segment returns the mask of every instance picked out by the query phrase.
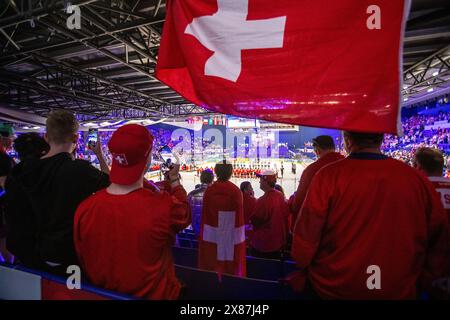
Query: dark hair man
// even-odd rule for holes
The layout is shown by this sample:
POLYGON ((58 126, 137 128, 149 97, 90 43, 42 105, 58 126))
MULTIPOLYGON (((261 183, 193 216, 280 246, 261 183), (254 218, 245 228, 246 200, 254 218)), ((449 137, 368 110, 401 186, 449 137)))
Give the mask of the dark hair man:
POLYGON ((243 197, 243 198, 244 220, 246 225, 250 223, 250 218, 254 211, 256 206, 256 201, 257 201, 254 195, 254 191, 250 182, 249 181, 245 181, 241 183, 240 187, 243 197))
POLYGON ((201 219, 203 204, 204 194, 207 188, 213 183, 214 179, 214 173, 208 169, 201 172, 200 176, 200 180, 201 184, 188 194, 188 201, 191 208, 192 214, 192 226, 193 230, 198 237, 200 233, 200 227, 201 219))
POLYGON ((181 286, 175 275, 171 247, 174 243, 176 234, 192 222, 186 192, 180 183, 179 172, 180 164, 173 164, 170 170, 165 175, 166 182, 169 186, 169 192, 147 189, 143 187, 144 176, 151 163, 153 136, 144 126, 129 124, 118 129, 107 144, 112 155, 111 184, 108 188, 97 192, 82 203, 76 213, 74 227, 74 241, 81 264, 89 280, 96 285, 109 289, 148 299, 175 299, 179 297, 181 286))
POLYGON ((317 172, 323 167, 331 163, 344 159, 343 156, 335 151, 335 146, 333 138, 327 135, 321 135, 312 140, 314 151, 318 158, 319 159, 305 168, 301 176, 297 191, 293 197, 293 201, 290 204, 290 209, 292 214, 291 223, 291 231, 294 227, 297 219, 298 213, 304 201, 312 179, 317 172))
POLYGON ((45 139, 35 132, 26 133, 22 134, 14 140, 14 144, 13 145, 14 149, 17 153, 20 161, 23 161, 30 157, 33 158, 40 158, 46 154, 47 154, 50 149, 49 144, 45 140, 45 139))
POLYGON ((265 194, 257 200, 255 211, 251 217, 251 221, 254 231, 250 243, 253 255, 259 257, 277 259, 281 258, 281 252, 285 247, 287 240, 287 221, 289 213, 289 209, 287 203, 283 194, 275 189, 277 178, 276 172, 269 170, 265 170, 260 174, 256 174, 260 179, 260 188, 265 194))
POLYGON ((246 276, 246 256, 245 229, 243 207, 243 197, 241 191, 230 180, 233 170, 233 166, 225 162, 216 164, 215 169, 217 180, 210 186, 206 190, 204 197, 203 209, 200 232, 199 245, 199 268, 202 269, 215 271, 219 273, 226 273, 244 277, 246 276))
POLYGON ((418 289, 429 289, 432 280, 437 278, 443 271, 448 241, 447 236, 447 218, 437 195, 429 181, 417 171, 402 162, 383 155, 380 150, 383 134, 344 132, 344 145, 349 155, 346 159, 330 164, 319 171, 312 181, 295 227, 291 254, 299 267, 306 272, 307 278, 313 289, 320 297, 330 299, 414 299, 418 297, 418 289))
POLYGON ((32 207, 28 196, 20 183, 21 176, 26 170, 27 161, 38 159, 46 154, 50 148, 44 138, 37 133, 24 133, 14 140, 14 148, 18 155, 21 162, 14 167, 11 172, 6 181, 5 189, 6 193, 5 206, 5 210, 8 233, 7 236, 7 248, 21 264, 31 268, 37 268, 41 267, 35 248, 37 240, 37 231, 38 223, 37 218, 33 213, 32 207))
MULTIPOLYGON (((37 223, 36 243, 34 248, 43 268, 47 271, 65 275, 67 266, 78 263, 73 242, 73 221, 75 212, 78 206, 82 201, 95 192, 109 185, 109 175, 93 167, 89 162, 72 158, 72 154, 77 145, 79 124, 74 114, 63 110, 55 110, 49 114, 46 123, 45 139, 51 148, 41 159, 31 159, 26 161, 23 172, 17 179, 30 201, 31 207, 37 223)), ((101 163, 104 171, 109 171, 101 151, 101 143, 99 140, 94 151, 101 163)), ((16 197, 22 198, 24 193, 7 195, 19 201, 16 197)))

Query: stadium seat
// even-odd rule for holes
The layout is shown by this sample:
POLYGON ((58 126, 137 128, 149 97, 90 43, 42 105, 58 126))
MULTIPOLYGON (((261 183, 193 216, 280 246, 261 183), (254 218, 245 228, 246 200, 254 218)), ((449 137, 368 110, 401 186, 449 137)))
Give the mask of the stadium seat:
POLYGON ((179 265, 175 265, 175 272, 178 279, 182 282, 183 288, 181 299, 184 300, 219 300, 224 298, 221 292, 217 273, 179 265))
POLYGON ((191 241, 188 239, 178 238, 178 244, 182 247, 187 248, 191 248, 191 241))
POLYGON ((272 281, 256 279, 244 278, 223 274, 221 283, 223 294, 225 299, 236 300, 280 300, 283 296, 282 288, 278 281, 272 281))
POLYGON ((280 281, 280 284, 282 292, 282 299, 285 300, 313 300, 314 298, 306 296, 307 295, 297 292, 296 293, 288 283, 284 281, 280 281))
POLYGON ((172 250, 174 259, 174 263, 178 265, 196 268, 198 264, 198 251, 197 249, 178 247, 172 247, 172 250))
POLYGON ((283 278, 283 264, 280 260, 266 259, 259 258, 247 256, 247 277, 257 279, 270 280, 274 281, 278 281, 278 279, 283 278))
POLYGON ((299 269, 297 267, 295 262, 293 261, 284 261, 282 265, 283 267, 283 277, 284 277, 293 272, 299 269))
POLYGON ((183 235, 187 238, 186 239, 192 240, 196 240, 196 235, 192 233, 186 233, 183 235))
POLYGON ((71 290, 66 287, 66 279, 61 277, 16 265, 11 265, 0 262, 0 300, 16 299, 23 300, 118 300, 131 300, 137 298, 96 287, 84 282, 81 283, 81 289, 77 289, 71 290))

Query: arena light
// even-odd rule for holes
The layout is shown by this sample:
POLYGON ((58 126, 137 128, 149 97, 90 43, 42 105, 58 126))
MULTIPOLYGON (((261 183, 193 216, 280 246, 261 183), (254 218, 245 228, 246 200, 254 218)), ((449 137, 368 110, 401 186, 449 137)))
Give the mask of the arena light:
POLYGON ((113 124, 107 121, 104 122, 100 123, 101 128, 102 127, 110 126, 113 124))
POLYGON ((435 90, 432 88, 430 88, 426 91, 429 92, 433 92, 435 90))
POLYGON ((96 126, 96 124, 91 122, 87 122, 89 123, 85 123, 84 126, 89 127, 96 126))
POLYGON ((42 127, 38 126, 35 126, 30 129, 37 130, 41 128, 42 127))
POLYGON ((402 100, 405 102, 409 100, 408 97, 406 97, 402 100))
POLYGON ((437 71, 433 73, 432 76, 434 76, 434 77, 438 75, 440 73, 437 71))

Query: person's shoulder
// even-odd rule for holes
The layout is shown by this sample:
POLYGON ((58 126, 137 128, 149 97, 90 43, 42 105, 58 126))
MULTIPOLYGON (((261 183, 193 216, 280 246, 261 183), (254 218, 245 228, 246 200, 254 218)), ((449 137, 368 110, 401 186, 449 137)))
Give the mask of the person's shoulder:
POLYGON ((344 168, 351 165, 348 158, 342 157, 335 161, 328 163, 322 164, 320 168, 318 168, 316 175, 327 175, 333 173, 335 173, 342 168, 344 168))
POLYGON ((83 159, 73 159, 75 160, 68 161, 67 164, 74 167, 83 168, 93 168, 92 164, 88 161, 83 159))
POLYGON ((207 189, 208 188, 204 188, 198 187, 200 188, 197 188, 189 192, 187 196, 190 197, 192 197, 196 195, 206 191, 207 189))
POLYGON ((414 168, 400 160, 395 159, 388 157, 386 164, 386 170, 394 175, 399 179, 403 179, 408 180, 409 185, 416 183, 420 185, 424 186, 429 189, 435 189, 432 183, 426 175, 420 171, 414 168))
POLYGON ((103 174, 103 172, 92 165, 89 161, 81 159, 71 159, 67 161, 66 161, 63 166, 63 170, 72 173, 81 177, 85 174, 90 174, 94 173, 103 174))
POLYGON ((8 154, 4 152, 0 152, 0 160, 2 161, 6 160, 10 160, 12 159, 8 154))
POLYGON ((99 202, 103 202, 104 199, 107 195, 106 189, 102 189, 98 191, 89 196, 81 202, 79 206, 78 207, 77 211, 81 211, 79 212, 85 211, 91 208, 97 204, 99 202))
POLYGON ((152 190, 144 188, 142 189, 138 190, 136 195, 139 199, 138 201, 142 203, 146 203, 150 206, 152 206, 162 204, 171 204, 173 201, 173 197, 168 191, 162 190, 152 190))
POLYGON ((227 187, 234 192, 238 192, 241 193, 241 192, 240 188, 233 183, 234 182, 228 181, 227 182, 227 187))
POLYGON ((425 175, 424 175, 418 170, 409 165, 402 161, 389 157, 387 157, 385 162, 384 163, 386 167, 393 171, 401 171, 405 173, 410 175, 419 177, 423 179, 427 180, 425 175))

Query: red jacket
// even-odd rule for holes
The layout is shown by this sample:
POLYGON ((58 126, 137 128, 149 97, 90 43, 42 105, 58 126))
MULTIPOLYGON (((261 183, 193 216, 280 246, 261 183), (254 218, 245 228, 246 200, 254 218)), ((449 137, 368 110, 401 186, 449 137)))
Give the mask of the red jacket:
POLYGON ((302 174, 296 193, 294 195, 293 201, 290 201, 290 209, 292 213, 291 224, 291 231, 294 228, 299 211, 305 199, 308 190, 312 180, 314 176, 320 169, 329 164, 341 160, 345 157, 336 152, 332 152, 326 154, 313 163, 306 167, 302 174))
POLYGON ((255 228, 251 240, 251 246, 258 251, 263 252, 272 252, 281 250, 286 245, 287 235, 287 221, 289 213, 289 209, 283 194, 274 189, 268 191, 261 197, 257 201, 255 210, 251 218, 251 222, 255 228))
POLYGON ((74 228, 74 240, 77 253, 83 269, 88 278, 93 284, 107 289, 148 299, 176 299, 179 295, 181 286, 175 276, 171 247, 174 243, 176 233, 188 226, 191 221, 190 210, 188 205, 184 188, 180 186, 173 189, 172 195, 166 192, 156 192, 146 189, 139 189, 125 195, 111 195, 104 189, 91 196, 80 205, 75 215, 74 228))
POLYGON ((332 299, 415 299, 417 284, 428 291, 431 281, 441 275, 445 264, 447 245, 447 219, 439 198, 430 182, 418 172, 402 162, 376 154, 356 154, 327 166, 320 170, 313 179, 295 228, 291 253, 298 266, 306 271, 311 284, 321 297, 332 299), (370 276, 368 269, 374 265, 380 268, 381 289, 368 289, 367 282, 370 276))
MULTIPOLYGON (((449 242, 450 240, 450 179, 445 177, 428 177, 431 182, 440 196, 443 206, 446 211, 449 223, 448 226, 449 238, 449 242)), ((450 242, 448 248, 449 249, 447 262, 447 270, 445 276, 450 278, 450 242)), ((449 298, 450 296, 450 292, 448 292, 449 298)))
POLYGON ((244 218, 244 222, 245 224, 249 224, 250 222, 250 218, 254 211, 256 207, 256 202, 257 202, 256 198, 245 193, 243 193, 243 200, 244 218))

